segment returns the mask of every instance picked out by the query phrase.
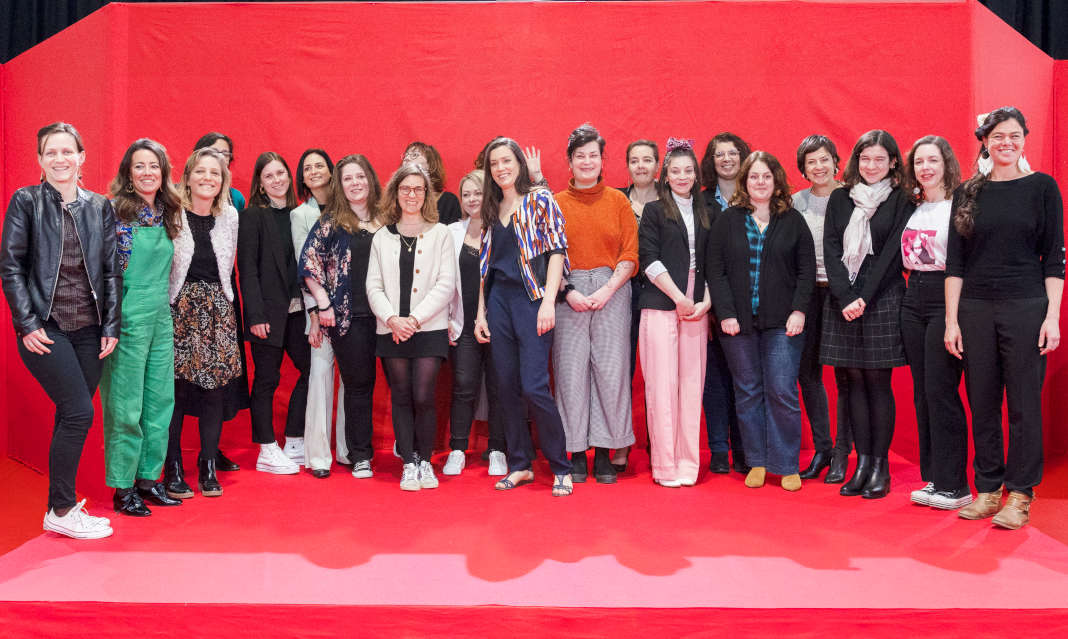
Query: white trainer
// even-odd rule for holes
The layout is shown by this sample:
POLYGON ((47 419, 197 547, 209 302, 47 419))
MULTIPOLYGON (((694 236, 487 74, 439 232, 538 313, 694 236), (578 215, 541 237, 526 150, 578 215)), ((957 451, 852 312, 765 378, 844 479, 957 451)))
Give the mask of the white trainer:
POLYGON ((418 491, 421 487, 419 477, 419 472, 418 465, 414 463, 407 463, 403 465, 402 474, 400 485, 401 490, 410 491, 418 491))
POLYGON ((356 479, 364 479, 373 477, 373 471, 369 460, 362 460, 354 463, 352 474, 356 479))
POLYGON ((294 462, 299 465, 306 465, 304 437, 287 437, 285 443, 283 450, 284 454, 294 462))
POLYGON ((910 496, 911 502, 921 505, 928 506, 931 504, 931 498, 935 491, 935 487, 933 482, 928 482, 923 488, 912 491, 910 496))
POLYGON ((452 450, 449 454, 442 470, 443 475, 460 475, 465 466, 466 458, 465 451, 461 450, 452 450))
POLYGON ((507 469, 507 460, 505 455, 503 452, 494 450, 489 452, 489 459, 488 476, 504 476, 508 474, 507 469))
POLYGON ((682 484, 679 480, 675 479, 669 480, 654 480, 660 485, 664 487, 675 488, 682 486, 682 484))
POLYGON ((278 445, 276 441, 269 444, 261 444, 260 454, 257 459, 256 466, 256 470, 273 474, 296 474, 300 472, 300 466, 287 456, 278 445))
POLYGON ((973 497, 968 487, 964 487, 955 491, 936 491, 930 497, 929 505, 934 508, 944 510, 956 510, 972 503, 973 497))
POLYGON ((419 481, 421 488, 428 489, 438 488, 439 482, 435 475, 432 463, 426 460, 421 460, 418 467, 419 477, 419 481))
POLYGON ((87 500, 83 499, 62 517, 55 514, 54 510, 50 510, 45 516, 43 522, 43 530, 53 532, 76 539, 98 539, 110 536, 114 533, 108 518, 91 516, 85 511, 84 506, 87 500))

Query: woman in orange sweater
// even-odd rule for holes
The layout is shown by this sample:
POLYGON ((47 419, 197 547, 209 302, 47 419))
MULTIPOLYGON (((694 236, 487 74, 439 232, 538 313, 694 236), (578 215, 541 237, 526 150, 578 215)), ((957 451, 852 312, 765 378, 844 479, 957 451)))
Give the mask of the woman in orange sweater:
POLYGON ((630 446, 635 441, 631 419, 630 344, 630 279, 637 268, 637 224, 628 199, 622 192, 605 186, 601 174, 605 139, 588 123, 570 133, 567 149, 572 176, 568 189, 554 195, 565 218, 571 267, 557 311, 557 323, 553 346, 553 360, 557 405, 564 425, 567 451, 571 454, 573 482, 584 482, 588 474, 587 449, 595 447, 594 473, 597 483, 615 483, 617 474, 610 461, 609 451, 630 446))

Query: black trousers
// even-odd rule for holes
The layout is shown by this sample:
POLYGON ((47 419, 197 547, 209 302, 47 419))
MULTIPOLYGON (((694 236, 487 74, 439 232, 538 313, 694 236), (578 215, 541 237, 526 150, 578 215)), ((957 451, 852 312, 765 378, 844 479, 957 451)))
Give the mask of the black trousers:
POLYGON ((342 337, 331 337, 331 343, 345 391, 343 399, 345 410, 345 438, 351 462, 371 460, 373 456, 372 440, 373 434, 373 421, 372 417, 373 397, 376 374, 376 321, 373 316, 352 318, 349 330, 342 337))
POLYGON ((93 421, 94 410, 92 398, 96 391, 102 372, 102 362, 99 358, 101 343, 101 330, 98 324, 67 333, 63 331, 50 319, 44 326, 46 334, 54 343, 47 346, 51 352, 41 355, 29 352, 17 337, 18 352, 27 368, 56 406, 53 430, 49 453, 49 482, 48 509, 65 510, 76 505, 75 480, 85 440, 93 421))
POLYGON ((923 481, 934 483, 937 490, 956 490, 967 486, 966 468, 967 460, 967 421, 959 392, 963 363, 946 351, 944 344, 945 320, 944 271, 929 272, 914 271, 909 275, 908 286, 901 307, 901 328, 903 342, 913 381, 913 394, 918 432, 920 470, 923 481))
POLYGON ((303 312, 289 313, 284 327, 272 326, 271 331, 284 331, 283 347, 278 347, 261 343, 251 343, 251 350, 254 366, 254 377, 251 388, 250 413, 253 441, 260 444, 276 442, 273 421, 274 396, 280 382, 280 374, 283 356, 287 354, 300 374, 289 400, 285 431, 286 437, 303 437, 305 413, 307 400, 310 365, 310 346, 304 333, 305 320, 303 312))
POLYGON ((504 427, 499 410, 497 380, 493 366, 489 344, 480 344, 472 333, 464 332, 456 341, 456 345, 450 348, 450 352, 453 375, 453 384, 450 417, 450 450, 467 450, 475 408, 484 379, 487 389, 489 437, 488 450, 502 452, 506 450, 504 427))
POLYGON ((1037 345, 1039 332, 1048 306, 1047 297, 1023 299, 999 300, 960 299, 959 322, 963 339, 965 382, 972 418, 974 449, 975 488, 979 492, 991 492, 1003 485, 1009 490, 1032 494, 1032 488, 1041 482, 1043 467, 1041 395, 1047 358, 1040 355, 1037 345), (1004 454, 1002 426, 1002 393, 1008 398, 1008 453, 1004 454))
MULTIPOLYGON (((703 392, 702 403, 705 415, 706 427, 709 448, 712 453, 724 453, 731 449, 735 463, 745 463, 744 448, 735 406, 735 395, 733 381, 722 346, 717 335, 716 339, 710 339, 707 345, 706 370, 703 392)), ((712 331, 717 331, 714 325, 712 331)))
POLYGON ((181 459, 181 439, 185 415, 197 415, 200 440, 200 457, 211 460, 217 456, 224 414, 224 407, 229 391, 229 385, 214 389, 206 389, 185 380, 177 379, 175 383, 175 404, 170 425, 167 455, 167 463, 181 459))
MULTIPOLYGON (((810 425, 815 451, 828 451, 833 448, 830 433, 829 403, 823 380, 823 365, 819 363, 824 303, 830 288, 817 286, 814 290, 805 319, 805 342, 799 372, 799 383, 804 406, 810 425)), ((844 371, 836 368, 834 372, 837 392, 836 420, 837 432, 833 445, 836 452, 847 455, 852 447, 852 435, 849 423, 848 392, 848 381, 844 371)))

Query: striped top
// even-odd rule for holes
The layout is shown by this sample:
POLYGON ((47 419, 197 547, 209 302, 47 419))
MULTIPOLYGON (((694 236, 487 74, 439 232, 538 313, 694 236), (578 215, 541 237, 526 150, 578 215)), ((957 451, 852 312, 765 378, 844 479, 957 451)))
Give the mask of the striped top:
MULTIPOLYGON (((519 263, 524 285, 531 300, 541 299, 545 293, 542 283, 537 282, 531 263, 537 257, 550 251, 564 254, 564 276, 570 272, 570 263, 566 254, 567 243, 564 227, 564 217, 550 191, 544 188, 536 188, 524 196, 511 221, 510 226, 516 237, 519 254, 519 263)), ((492 251, 492 233, 487 232, 493 224, 484 224, 481 231, 480 276, 483 282, 488 272, 492 251)))

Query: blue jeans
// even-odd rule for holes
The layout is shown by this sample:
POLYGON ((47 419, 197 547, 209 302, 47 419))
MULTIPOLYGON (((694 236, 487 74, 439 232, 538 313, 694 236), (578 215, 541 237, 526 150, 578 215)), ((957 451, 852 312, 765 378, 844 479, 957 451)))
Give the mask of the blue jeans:
POLYGON ((772 474, 787 475, 799 473, 798 462, 801 439, 801 418, 798 388, 798 373, 804 342, 803 335, 788 337, 782 327, 729 336, 722 336, 723 349, 734 381, 736 406, 747 462, 751 467, 764 467, 772 474))

